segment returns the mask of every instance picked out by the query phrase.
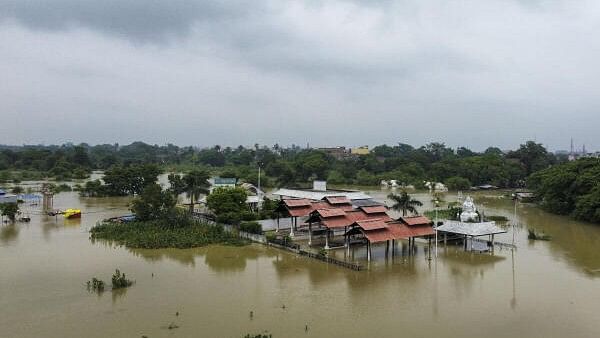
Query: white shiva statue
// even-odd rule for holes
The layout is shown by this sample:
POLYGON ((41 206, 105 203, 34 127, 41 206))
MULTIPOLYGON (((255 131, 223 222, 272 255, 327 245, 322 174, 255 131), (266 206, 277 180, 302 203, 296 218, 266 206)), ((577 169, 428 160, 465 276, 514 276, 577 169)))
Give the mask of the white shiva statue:
POLYGON ((463 204, 462 209, 462 213, 460 214, 460 218, 461 222, 478 222, 479 220, 479 214, 477 213, 477 209, 474 203, 472 198, 469 196, 467 196, 463 204))

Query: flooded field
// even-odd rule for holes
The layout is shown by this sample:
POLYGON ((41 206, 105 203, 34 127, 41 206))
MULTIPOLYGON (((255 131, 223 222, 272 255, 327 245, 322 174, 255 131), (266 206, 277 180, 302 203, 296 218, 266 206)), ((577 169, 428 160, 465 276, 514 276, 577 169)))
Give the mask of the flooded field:
MULTIPOLYGON (((582 223, 546 213, 532 206, 520 205, 516 208, 515 250, 497 248, 494 255, 467 253, 454 246, 440 247, 438 259, 428 260, 426 243, 420 242, 416 256, 402 256, 402 242, 394 259, 384 260, 384 247, 373 247, 374 259, 368 271, 355 272, 258 245, 239 247, 214 246, 187 250, 132 250, 89 240, 88 230, 97 220, 126 213, 128 198, 81 198, 75 193, 61 193, 55 197, 55 208, 82 208, 83 219, 70 221, 42 215, 35 206, 24 207, 32 218, 31 223, 0 226, 0 337, 223 337, 241 337, 247 333, 269 332, 276 338, 285 337, 600 337, 598 311, 600 304, 600 226, 582 223), (85 282, 95 276, 108 281, 117 267, 137 282, 129 289, 97 295, 86 290, 85 282), (528 241, 526 228, 533 228, 553 237, 551 241, 528 241), (172 330, 166 329, 172 322, 179 327, 172 330)), ((487 214, 502 215, 514 220, 514 205, 510 199, 479 193, 474 198, 487 214)), ((507 226, 508 233, 497 236, 496 241, 512 243, 513 227, 507 226)), ((378 199, 383 199, 388 191, 369 191, 378 199)), ((431 198, 426 194, 416 194, 426 204, 431 198)), ((364 249, 356 248, 355 257, 366 255, 364 249)))

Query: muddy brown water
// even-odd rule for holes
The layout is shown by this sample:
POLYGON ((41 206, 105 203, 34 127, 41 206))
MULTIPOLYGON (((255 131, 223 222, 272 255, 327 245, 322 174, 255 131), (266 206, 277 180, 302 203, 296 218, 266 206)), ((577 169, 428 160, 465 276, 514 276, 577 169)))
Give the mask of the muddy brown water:
MULTIPOLYGON (((241 337, 246 334, 267 331, 277 337, 600 337, 600 227, 545 213, 532 205, 517 206, 515 234, 516 250, 496 249, 494 255, 466 253, 453 246, 439 248, 439 258, 429 260, 425 243, 419 243, 416 256, 402 255, 403 242, 399 244, 394 259, 385 260, 383 247, 374 247, 374 259, 368 271, 355 272, 258 245, 239 247, 212 246, 196 249, 132 250, 89 240, 88 229, 99 219, 126 213, 128 198, 80 198, 74 193, 60 193, 55 200, 55 208, 80 207, 84 212, 83 219, 70 221, 41 215, 36 206, 23 207, 33 220, 26 224, 0 226, 0 337, 193 337, 241 337), (88 293, 84 283, 95 276, 109 282, 115 267, 137 281, 134 286, 120 292, 88 293), (552 241, 528 241, 527 227, 552 235, 552 241), (169 330, 171 322, 179 327, 169 330)), ((488 213, 514 218, 513 202, 493 194, 478 193, 475 200, 488 213)), ((496 237, 497 241, 512 242, 512 226, 507 226, 508 233, 496 237)), ((353 255, 364 263, 365 248, 357 248, 353 255)), ((381 199, 388 192, 375 190, 370 194, 381 199)), ((431 200, 427 194, 416 194, 424 202, 431 200)))

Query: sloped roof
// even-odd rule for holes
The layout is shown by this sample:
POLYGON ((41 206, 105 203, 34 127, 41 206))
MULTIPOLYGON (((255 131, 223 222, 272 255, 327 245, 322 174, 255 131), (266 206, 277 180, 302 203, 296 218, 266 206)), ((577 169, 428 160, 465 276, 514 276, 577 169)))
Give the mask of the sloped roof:
POLYGON ((283 201, 287 207, 297 207, 310 206, 311 204, 310 200, 306 199, 284 199, 283 201))
POLYGON ((337 208, 329 208, 325 209, 319 209, 315 211, 321 216, 321 217, 326 218, 343 216, 347 215, 345 211, 337 208))
POLYGON ((360 207, 361 210, 368 214, 382 213, 386 213, 387 212, 387 208, 385 206, 381 205, 379 206, 364 206, 360 207))
POLYGON ((456 221, 446 220, 443 225, 436 227, 437 231, 440 231, 465 235, 470 236, 482 236, 502 233, 506 233, 506 230, 504 230, 495 225, 495 222, 489 222, 471 223, 456 221))
POLYGON ((375 219, 371 219, 359 221, 355 222, 355 223, 363 229, 368 231, 369 230, 384 229, 388 227, 387 223, 382 219, 379 218, 375 219))
POLYGON ((327 196, 323 198, 329 203, 333 205, 342 204, 349 204, 351 203, 349 199, 345 196, 327 196))
POLYGON ((372 206, 376 206, 385 205, 370 198, 367 199, 356 199, 351 201, 352 205, 357 206, 355 207, 372 206))
POLYGON ((293 189, 281 188, 271 194, 279 196, 284 196, 296 198, 304 198, 312 200, 321 200, 327 196, 344 196, 350 200, 361 199, 371 199, 371 197, 362 192, 358 191, 326 190, 328 191, 318 191, 306 189, 293 189))
POLYGON ((432 223, 427 217, 423 216, 414 216, 410 217, 400 217, 400 219, 399 220, 410 226, 421 225, 428 225, 432 223))

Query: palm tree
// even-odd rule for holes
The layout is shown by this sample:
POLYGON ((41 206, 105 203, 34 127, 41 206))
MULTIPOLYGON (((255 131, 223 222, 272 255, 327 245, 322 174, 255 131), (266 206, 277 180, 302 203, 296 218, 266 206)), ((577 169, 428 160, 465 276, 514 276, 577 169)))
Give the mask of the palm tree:
POLYGON ((402 191, 399 195, 393 194, 394 193, 388 195, 388 198, 394 202, 390 209, 400 212, 402 212, 402 216, 406 216, 407 212, 414 214, 418 214, 416 207, 418 206, 422 206, 421 202, 415 199, 412 199, 410 195, 406 191, 402 191))
POLYGON ((201 170, 195 169, 182 177, 183 189, 190 200, 190 213, 193 212, 194 206, 196 202, 199 198, 201 194, 208 194, 209 190, 209 181, 208 183, 209 176, 208 172, 201 170))

